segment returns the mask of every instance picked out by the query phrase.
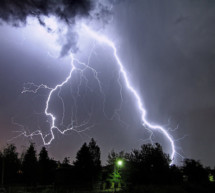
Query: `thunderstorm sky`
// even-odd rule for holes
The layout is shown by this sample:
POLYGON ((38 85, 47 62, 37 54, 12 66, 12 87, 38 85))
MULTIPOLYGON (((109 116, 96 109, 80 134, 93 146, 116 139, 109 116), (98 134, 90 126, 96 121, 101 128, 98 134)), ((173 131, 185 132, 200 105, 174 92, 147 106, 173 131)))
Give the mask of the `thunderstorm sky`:
MULTIPOLYGON (((109 47, 95 42, 77 27, 77 34, 71 30, 65 36, 50 32, 35 19, 31 19, 27 26, 12 27, 10 22, 3 22, 0 26, 0 147, 8 143, 16 143, 20 152, 27 147, 31 139, 21 136, 11 141, 7 141, 20 134, 23 129, 29 133, 40 128, 44 133, 48 131, 48 124, 47 119, 44 115, 44 106, 47 98, 48 90, 42 89, 36 94, 28 93, 21 93, 26 82, 32 82, 38 85, 42 83, 52 87, 63 81, 70 71, 70 61, 69 52, 73 51, 79 60, 87 63, 89 54, 92 54, 90 64, 98 73, 102 89, 102 93, 92 71, 88 70, 81 78, 81 73, 76 73, 72 79, 58 92, 54 96, 50 104, 50 110, 60 117, 57 124, 61 125, 63 109, 61 98, 64 102, 65 117, 63 121, 64 128, 76 120, 76 124, 83 125, 80 130, 87 129, 83 132, 70 131, 63 136, 56 132, 56 138, 48 148, 51 156, 60 160, 67 156, 74 158, 77 151, 85 141, 89 141, 91 137, 95 138, 101 148, 103 161, 112 149, 130 151, 144 143, 149 143, 150 133, 141 126, 140 115, 132 95, 127 91, 123 81, 118 79, 119 70, 109 47)), ((215 57, 215 2, 208 0, 162 0, 126 0, 122 1, 108 1, 110 12, 100 8, 100 16, 102 21, 98 21, 93 18, 85 18, 89 25, 114 41, 117 47, 119 56, 127 71, 129 78, 141 97, 147 112, 147 117, 151 122, 164 126, 175 139, 176 149, 182 156, 201 160, 206 165, 214 166, 215 158, 214 140, 215 134, 215 67, 214 63, 215 57)), ((162 134, 156 131, 151 139, 155 142, 159 142, 167 153, 171 152, 169 143, 162 134)), ((32 139, 39 149, 42 145, 41 137, 37 136, 32 139)), ((57 26, 63 31, 66 24, 58 20, 57 26)), ((82 21, 79 17, 73 26, 82 21)), ((181 159, 177 158, 179 164, 181 159)))

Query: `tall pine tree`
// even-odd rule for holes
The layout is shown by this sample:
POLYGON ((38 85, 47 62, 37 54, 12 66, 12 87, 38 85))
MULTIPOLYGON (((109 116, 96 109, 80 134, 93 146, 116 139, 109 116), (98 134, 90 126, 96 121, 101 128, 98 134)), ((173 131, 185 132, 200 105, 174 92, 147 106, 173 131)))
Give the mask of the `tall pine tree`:
POLYGON ((38 164, 37 160, 36 151, 33 143, 32 142, 24 155, 22 166, 23 170, 24 179, 27 184, 35 184, 37 180, 38 168, 38 164))
POLYGON ((83 182, 84 182, 86 186, 93 187, 99 176, 99 174, 101 170, 100 149, 98 145, 96 143, 94 139, 91 139, 90 143, 87 145, 85 142, 79 151, 77 153, 75 162, 73 162, 77 173, 77 177, 83 182))

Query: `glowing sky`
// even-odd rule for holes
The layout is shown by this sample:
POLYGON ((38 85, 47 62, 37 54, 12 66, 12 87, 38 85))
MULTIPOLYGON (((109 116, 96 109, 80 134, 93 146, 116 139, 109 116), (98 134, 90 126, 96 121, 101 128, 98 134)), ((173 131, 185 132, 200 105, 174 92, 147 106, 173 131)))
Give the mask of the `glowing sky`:
MULTIPOLYGON (((140 94, 148 113, 147 118, 153 122, 165 126, 176 140, 177 151, 184 156, 202 160, 203 163, 213 165, 215 149, 209 147, 214 146, 214 134, 215 96, 214 57, 215 43, 213 22, 215 18, 215 4, 210 1, 146 1, 136 0, 134 1, 123 1, 113 6, 113 14, 110 23, 105 25, 105 29, 98 28, 103 33, 113 40, 117 46, 120 58, 128 71, 128 75, 140 94)), ((77 45, 79 49, 75 55, 82 61, 87 62, 89 54, 93 49, 91 63, 98 72, 105 93, 100 93, 98 84, 89 71, 85 74, 89 79, 87 88, 84 80, 78 98, 77 94, 77 86, 80 82, 79 74, 62 90, 61 95, 64 99, 66 106, 65 124, 71 123, 71 117, 77 116, 78 123, 85 123, 89 129, 81 133, 71 132, 63 136, 58 134, 55 140, 49 148, 50 154, 58 159, 68 156, 73 158, 78 148, 92 137, 96 139, 102 150, 103 160, 111 149, 130 151, 133 148, 137 148, 143 143, 149 142, 150 133, 141 127, 139 115, 132 96, 126 91, 125 87, 122 88, 123 102, 121 101, 120 86, 118 82, 118 69, 110 48, 100 45, 94 45, 93 40, 80 32, 77 45), (72 109, 77 104, 76 113, 72 109), (121 111, 116 113, 122 103, 121 111), (105 94, 105 105, 103 95, 105 94)), ((12 27, 5 24, 0 27, 0 86, 1 90, 0 99, 0 142, 3 146, 9 139, 19 134, 13 132, 21 129, 18 125, 14 125, 13 121, 23 125, 28 132, 32 132, 39 126, 44 129, 47 123, 45 118, 42 114, 48 91, 43 90, 37 94, 21 94, 25 82, 33 82, 38 85, 42 83, 53 87, 64 79, 68 74, 70 67, 70 57, 66 56, 60 58, 56 57, 62 54, 62 42, 66 41, 63 36, 56 36, 53 20, 45 21, 53 27, 52 31, 48 33, 46 29, 31 18, 28 26, 21 28, 12 27)), ((170 152, 169 145, 161 134, 155 133, 152 141, 161 143, 166 152, 170 152)), ((52 102, 53 110, 62 115, 62 104, 56 95, 52 102)), ((29 139, 21 137, 13 141, 21 148, 28 144, 29 139)), ((61 34, 66 33, 64 24, 58 22, 62 29, 61 34)), ((38 146, 42 145, 40 137, 34 138, 38 146)), ((96 27, 96 23, 91 22, 92 27, 96 27)))

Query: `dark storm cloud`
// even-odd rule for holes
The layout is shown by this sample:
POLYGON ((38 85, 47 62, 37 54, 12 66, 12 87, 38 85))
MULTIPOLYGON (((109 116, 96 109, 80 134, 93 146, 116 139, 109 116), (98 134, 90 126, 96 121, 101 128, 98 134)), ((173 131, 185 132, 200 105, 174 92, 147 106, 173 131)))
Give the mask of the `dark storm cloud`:
POLYGON ((8 23, 16 26, 24 23, 25 25, 27 17, 30 16, 37 17, 41 24, 45 25, 43 21, 39 18, 42 16, 48 16, 52 15, 56 16, 67 23, 74 19, 75 16, 89 16, 89 13, 94 7, 95 6, 92 0, 38 0, 1 0, 0 3, 0 18, 4 21, 8 23))
POLYGON ((77 52, 78 48, 77 45, 78 39, 78 35, 74 32, 73 27, 75 23, 76 19, 82 17, 90 19, 95 19, 105 24, 110 20, 111 11, 109 6, 110 2, 106 3, 98 1, 92 0, 0 0, 0 18, 3 22, 11 25, 16 27, 20 27, 26 24, 28 17, 33 17, 37 18, 40 24, 47 29, 48 33, 50 31, 43 19, 45 15, 46 17, 54 16, 69 26, 69 29, 66 35, 66 42, 62 46, 61 52, 61 56, 65 56, 70 52, 77 52))

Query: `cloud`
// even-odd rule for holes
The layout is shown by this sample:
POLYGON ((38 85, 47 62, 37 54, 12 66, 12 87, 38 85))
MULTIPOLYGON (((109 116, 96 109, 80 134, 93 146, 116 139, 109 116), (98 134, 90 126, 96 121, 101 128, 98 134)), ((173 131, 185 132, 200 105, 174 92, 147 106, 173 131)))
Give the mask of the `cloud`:
MULTIPOLYGON (((95 20, 103 24, 109 23, 111 14, 111 7, 109 1, 89 0, 0 0, 0 24, 6 23, 15 27, 22 27, 26 25, 29 17, 37 18, 38 22, 49 32, 50 30, 44 21, 44 17, 55 17, 61 22, 65 23, 68 28, 68 32, 64 35, 66 40, 62 43, 61 56, 64 56, 71 52, 74 53, 78 51, 77 43, 78 41, 78 34, 72 29, 75 25, 77 19, 84 18, 91 20, 95 20)), ((63 34, 58 34, 61 36, 63 34)))
POLYGON ((91 10, 93 10, 95 6, 95 3, 91 0, 17 0, 1 0, 0 3, 0 18, 5 22, 11 24, 15 26, 19 26, 21 24, 25 24, 27 19, 27 17, 31 16, 33 17, 37 17, 41 24, 43 24, 42 20, 39 18, 42 16, 48 16, 52 15, 57 17, 67 23, 74 19, 74 17, 78 16, 82 16, 85 17, 89 16, 91 10))

